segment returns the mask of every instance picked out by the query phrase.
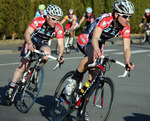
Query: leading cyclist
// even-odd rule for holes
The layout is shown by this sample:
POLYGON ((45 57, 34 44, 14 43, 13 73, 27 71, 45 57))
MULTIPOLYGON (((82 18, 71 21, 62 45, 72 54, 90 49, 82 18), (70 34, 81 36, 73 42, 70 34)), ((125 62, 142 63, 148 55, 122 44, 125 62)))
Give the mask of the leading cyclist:
MULTIPOLYGON (((141 27, 142 26, 145 19, 147 19, 147 22, 146 23, 150 25, 150 9, 146 8, 148 9, 145 9, 145 14, 143 16, 141 23, 139 25, 140 29, 141 27)), ((149 27, 150 29, 150 26, 149 27)))
MULTIPOLYGON (((84 73, 88 67, 88 64, 93 63, 94 60, 101 57, 101 56, 104 52, 104 50, 105 42, 109 39, 113 37, 117 37, 120 35, 122 35, 123 40, 124 54, 124 58, 126 67, 128 67, 127 70, 128 71, 132 70, 134 68, 134 64, 132 63, 131 65, 130 60, 131 56, 130 43, 130 28, 129 21, 131 17, 134 12, 134 6, 130 1, 126 0, 118 0, 114 2, 113 7, 113 12, 111 13, 107 13, 103 14, 96 19, 95 20, 91 25, 88 35, 89 36, 82 37, 84 36, 81 36, 81 40, 88 38, 88 42, 82 49, 86 56, 83 58, 77 68, 75 73, 72 77, 72 79, 68 79, 68 83, 65 88, 66 93, 66 97, 68 97, 72 92, 75 88, 77 83, 81 80, 84 73)), ((95 78, 96 72, 97 71, 91 71, 89 76, 89 80, 93 80, 95 78)))
POLYGON ((65 34, 67 34, 69 32, 71 36, 69 43, 71 46, 73 42, 73 38, 74 34, 73 33, 76 28, 77 28, 78 24, 78 19, 76 15, 75 16, 75 11, 73 9, 69 9, 68 11, 68 15, 66 15, 60 23, 63 24, 67 19, 68 21, 68 22, 65 27, 65 34))
MULTIPOLYGON (((62 57, 64 50, 64 42, 63 44, 64 38, 64 33, 62 25, 59 22, 59 21, 63 14, 62 9, 56 5, 52 4, 47 7, 47 16, 43 18, 44 17, 38 17, 34 19, 33 20, 30 24, 25 32, 25 41, 21 52, 20 63, 18 67, 16 69, 13 75, 12 80, 9 85, 9 88, 6 94, 6 98, 9 100, 12 96, 13 91, 16 84, 19 79, 27 66, 29 63, 30 59, 24 58, 24 57, 27 53, 28 50, 33 52, 35 48, 43 51, 47 54, 51 54, 51 50, 50 47, 47 42, 48 42, 50 38, 57 37, 57 40, 59 47, 60 52, 58 56, 58 61, 63 64, 64 58, 60 59, 62 57)), ((41 65, 43 66, 48 60, 48 58, 44 56, 41 65)))

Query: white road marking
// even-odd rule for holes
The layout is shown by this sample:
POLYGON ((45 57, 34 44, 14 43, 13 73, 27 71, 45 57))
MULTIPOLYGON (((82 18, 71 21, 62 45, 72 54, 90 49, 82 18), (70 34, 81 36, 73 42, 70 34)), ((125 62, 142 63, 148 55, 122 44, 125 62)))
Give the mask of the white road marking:
MULTIPOLYGON (((131 54, 142 53, 146 52, 150 52, 150 50, 134 50, 136 51, 131 51, 131 54)), ((118 52, 117 53, 113 53, 113 54, 117 54, 120 55, 118 54, 122 55, 124 53, 122 52, 118 52)))

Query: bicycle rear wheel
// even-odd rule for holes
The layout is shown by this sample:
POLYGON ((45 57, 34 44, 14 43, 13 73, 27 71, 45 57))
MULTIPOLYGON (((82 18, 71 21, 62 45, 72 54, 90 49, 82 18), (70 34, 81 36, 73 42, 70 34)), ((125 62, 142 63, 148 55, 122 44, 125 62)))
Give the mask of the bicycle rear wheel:
POLYGON ((111 79, 109 78, 105 78, 104 80, 100 82, 100 83, 96 88, 96 84, 91 88, 89 93, 86 99, 82 109, 81 112, 84 112, 80 115, 82 116, 82 121, 89 121, 87 120, 94 121, 107 121, 109 117, 112 107, 114 98, 114 85, 111 79))
POLYGON ((51 116, 53 120, 54 121, 58 120, 63 121, 69 121, 71 120, 67 117, 70 115, 71 111, 70 109, 69 111, 69 100, 66 99, 65 94, 65 87, 67 84, 67 79, 72 77, 72 76, 74 73, 74 71, 71 71, 69 72, 62 78, 57 87, 54 95, 53 104, 52 103, 53 107, 51 109, 50 114, 51 112, 51 116))
POLYGON ((36 99, 37 98, 41 88, 43 82, 44 72, 43 67, 40 66, 39 68, 34 71, 31 72, 31 76, 29 73, 29 77, 28 80, 25 85, 21 96, 20 105, 20 111, 24 113, 27 113, 34 103, 36 99))

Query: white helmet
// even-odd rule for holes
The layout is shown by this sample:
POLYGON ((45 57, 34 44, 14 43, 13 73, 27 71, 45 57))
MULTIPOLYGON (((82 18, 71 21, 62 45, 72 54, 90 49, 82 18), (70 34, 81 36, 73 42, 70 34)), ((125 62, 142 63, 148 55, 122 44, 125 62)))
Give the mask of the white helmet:
POLYGON ((150 11, 150 9, 146 8, 148 9, 145 9, 145 13, 149 13, 150 11))
POLYGON ((113 9, 120 13, 129 14, 133 14, 135 10, 134 7, 134 6, 130 1, 126 0, 119 0, 115 1, 113 5, 113 9))
POLYGON ((92 8, 90 7, 89 6, 86 10, 87 13, 92 13, 92 8))
POLYGON ((47 14, 51 15, 49 16, 54 16, 60 18, 63 16, 63 13, 61 8, 56 5, 52 4, 50 4, 47 8, 46 12, 47 10, 47 14))

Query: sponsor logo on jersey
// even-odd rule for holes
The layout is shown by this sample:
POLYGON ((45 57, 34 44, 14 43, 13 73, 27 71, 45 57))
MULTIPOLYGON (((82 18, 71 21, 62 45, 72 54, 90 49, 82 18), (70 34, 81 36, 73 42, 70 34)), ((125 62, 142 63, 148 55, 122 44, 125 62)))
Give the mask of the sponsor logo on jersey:
POLYGON ((36 21, 34 21, 34 23, 37 27, 38 26, 38 22, 36 21))
POLYGON ((62 34, 62 30, 60 30, 59 29, 58 34, 62 34))
POLYGON ((126 30, 125 33, 130 33, 130 30, 126 30))
POLYGON ((106 22, 104 20, 103 24, 104 28, 106 26, 106 22))

